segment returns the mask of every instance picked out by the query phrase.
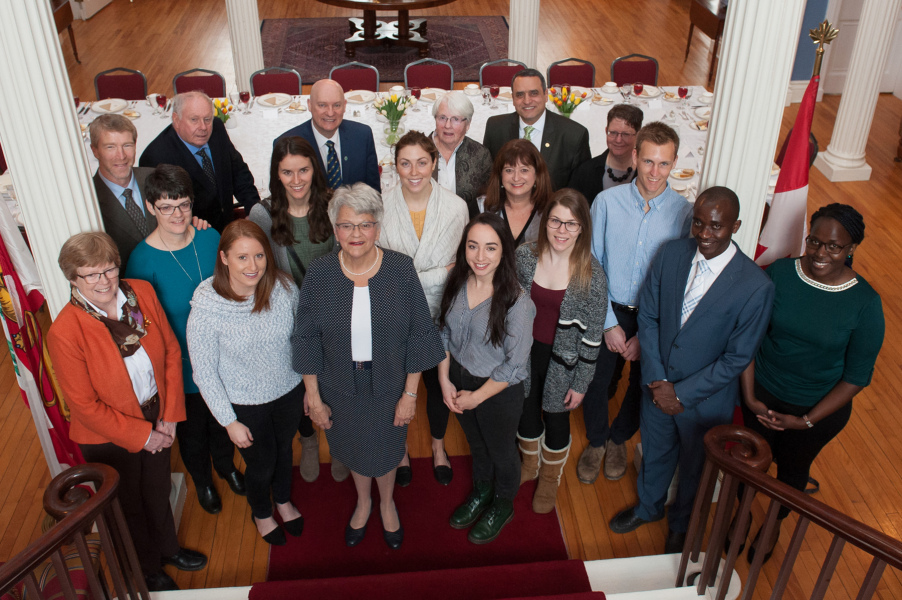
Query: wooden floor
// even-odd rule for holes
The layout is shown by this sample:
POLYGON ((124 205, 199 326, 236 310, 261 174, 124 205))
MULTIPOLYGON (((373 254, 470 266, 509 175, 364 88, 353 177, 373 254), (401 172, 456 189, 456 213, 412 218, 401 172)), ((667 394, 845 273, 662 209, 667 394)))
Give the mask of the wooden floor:
MULTIPOLYGON (((902 184, 902 167, 894 161, 902 100, 881 95, 866 153, 874 174, 869 182, 830 184, 816 169, 811 172, 809 211, 832 201, 853 203, 866 216, 867 236, 856 256, 856 268, 882 295, 888 330, 872 384, 856 399, 852 422, 816 461, 812 475, 821 481, 821 493, 814 497, 898 539, 902 537, 902 465, 899 458, 902 407, 896 392, 902 385, 899 367, 902 360, 902 301, 899 297, 902 218, 897 210, 902 184)), ((73 23, 82 64, 75 64, 67 37, 60 37, 74 92, 83 99, 93 99, 93 74, 116 65, 141 69, 148 77, 150 91, 170 91, 173 74, 196 66, 220 70, 231 84, 234 72, 223 0, 117 0, 89 21, 73 23)), ((613 57, 635 52, 656 56, 660 62, 660 84, 706 83, 710 41, 696 32, 688 62, 681 62, 688 31, 687 0, 546 0, 542 4, 538 67, 544 70, 551 61, 573 55, 595 62, 601 82, 613 57)), ((590 560, 661 553, 667 529, 663 520, 626 535, 613 535, 606 525, 617 511, 636 502, 635 469, 631 466, 623 479, 612 483, 602 478, 590 487, 577 482, 574 465, 585 444, 583 417, 578 410, 573 416, 573 445, 558 499, 558 509, 571 558, 590 560)), ((50 481, 29 415, 20 398, 8 356, 4 352, 0 362, 0 545, 0 561, 6 560, 40 535, 42 490, 50 481)), ((184 588, 245 585, 265 579, 268 549, 250 524, 246 500, 234 496, 218 481, 225 509, 216 517, 200 510, 191 487, 179 535, 182 544, 209 554, 209 568, 197 573, 178 573, 175 580, 184 588)), ((830 540, 822 531, 809 535, 790 583, 788 598, 808 598, 830 540)), ((351 13, 307 0, 259 0, 260 18, 344 16, 351 13)), ((846 549, 828 598, 853 598, 868 566, 861 553, 846 549)), ((455 15, 508 14, 508 2, 499 0, 468 1, 433 9, 428 14, 455 15)), ((816 109, 813 130, 823 150, 829 141, 839 99, 828 96, 816 109)), ((430 456, 429 434, 423 405, 409 433, 413 456, 430 456)), ((883 599, 902 597, 899 573, 888 568, 876 596, 883 599)), ((447 439, 449 454, 467 454, 467 444, 453 418, 447 439)), ((754 597, 768 598, 778 565, 768 564, 754 597)), ((786 109, 781 138, 792 125, 798 105, 786 109)), ((782 549, 792 531, 788 521, 781 542, 782 549)), ((744 580, 747 567, 743 559, 738 567, 744 580)), ((183 470, 180 460, 174 459, 173 470, 183 470)), ((416 472, 415 477, 433 477, 429 472, 416 472)), ((759 523, 764 513, 759 505, 756 517, 759 523)), ((322 460, 329 455, 323 444, 322 460)))

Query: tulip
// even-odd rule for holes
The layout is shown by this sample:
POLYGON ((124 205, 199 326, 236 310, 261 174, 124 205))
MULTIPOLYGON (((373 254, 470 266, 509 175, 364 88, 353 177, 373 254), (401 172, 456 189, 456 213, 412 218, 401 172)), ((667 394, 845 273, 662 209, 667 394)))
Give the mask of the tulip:
POLYGON ((393 103, 397 103, 398 99, 398 97, 396 93, 392 93, 394 94, 391 94, 390 98, 393 103))

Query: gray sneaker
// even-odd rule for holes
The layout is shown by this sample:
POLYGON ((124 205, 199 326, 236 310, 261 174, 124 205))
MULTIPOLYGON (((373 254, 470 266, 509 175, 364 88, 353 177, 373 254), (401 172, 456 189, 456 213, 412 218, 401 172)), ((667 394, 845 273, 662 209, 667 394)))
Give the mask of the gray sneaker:
POLYGON ((605 455, 606 447, 594 447, 588 444, 580 456, 577 466, 577 472, 578 478, 582 483, 592 485, 596 480, 600 471, 602 461, 605 455))
POLYGON ((606 443, 605 449, 606 453, 604 471, 606 479, 614 481, 622 478, 625 474, 627 463, 627 450, 625 444, 615 444, 610 438, 606 443))

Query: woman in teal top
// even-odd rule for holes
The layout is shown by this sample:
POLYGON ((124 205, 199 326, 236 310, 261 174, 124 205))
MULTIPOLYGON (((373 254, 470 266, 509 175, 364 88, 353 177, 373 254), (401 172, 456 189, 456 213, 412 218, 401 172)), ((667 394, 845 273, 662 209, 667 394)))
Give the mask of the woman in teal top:
POLYGON ((182 168, 165 164, 157 167, 146 179, 144 193, 147 210, 156 217, 158 227, 132 251, 125 277, 148 281, 152 284, 181 348, 187 419, 177 425, 176 433, 183 462, 195 484, 200 505, 213 515, 221 511, 221 499, 213 483, 210 461, 221 478, 225 479, 234 492, 241 495, 245 493, 243 476, 233 464, 234 447, 227 433, 212 416, 193 379, 186 338, 186 330, 192 296, 196 287, 213 274, 220 235, 213 229, 197 230, 191 225, 192 217, 193 189, 190 177, 182 168))
MULTIPOLYGON (((821 449, 843 429, 851 415, 853 397, 870 383, 876 359, 884 337, 884 318, 880 296, 851 266, 853 254, 865 236, 862 216, 851 206, 831 203, 812 214, 805 255, 800 258, 778 260, 766 270, 775 283, 775 300, 769 328, 755 359, 743 374, 741 380, 745 424, 767 439, 778 467, 777 479, 799 490, 806 490, 811 465, 821 449)), ((763 546, 768 560, 779 535, 779 526, 772 540, 763 546)), ((759 535, 748 552, 752 561, 759 535)), ((782 519, 790 512, 782 507, 777 518, 782 519)))

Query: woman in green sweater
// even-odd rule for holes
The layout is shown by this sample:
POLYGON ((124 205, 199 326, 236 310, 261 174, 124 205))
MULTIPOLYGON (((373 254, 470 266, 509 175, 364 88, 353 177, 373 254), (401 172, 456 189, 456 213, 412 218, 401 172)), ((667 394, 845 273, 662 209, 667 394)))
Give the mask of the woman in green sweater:
MULTIPOLYGON (((884 337, 884 318, 880 296, 851 266, 853 254, 863 239, 865 227, 861 215, 851 206, 835 203, 821 208, 812 215, 804 257, 776 261, 767 270, 775 285, 774 307, 769 328, 755 359, 741 377, 745 424, 768 440, 778 467, 777 479, 799 490, 806 489, 811 465, 823 447, 843 429, 851 415, 853 397, 870 383, 876 359, 884 337)), ((780 528, 776 527, 773 539, 763 546, 767 561, 776 543, 780 528)), ((758 548, 759 532, 749 551, 750 562, 758 548)), ((790 512, 782 506, 777 518, 782 519, 790 512)))

